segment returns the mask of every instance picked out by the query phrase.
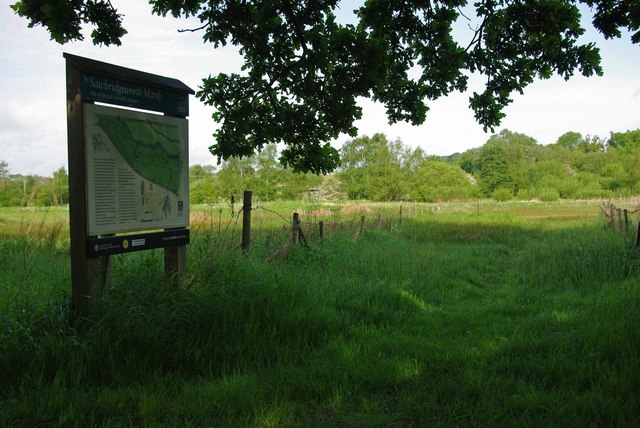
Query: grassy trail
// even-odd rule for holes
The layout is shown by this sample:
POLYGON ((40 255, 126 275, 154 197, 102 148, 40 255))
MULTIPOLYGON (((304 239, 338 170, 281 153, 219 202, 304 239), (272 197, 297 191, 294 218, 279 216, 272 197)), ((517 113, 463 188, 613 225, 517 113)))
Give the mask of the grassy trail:
POLYGON ((636 425, 640 418, 640 257, 628 239, 595 221, 562 217, 523 219, 538 214, 498 211, 478 214, 461 211, 443 215, 424 213, 387 230, 368 230, 354 243, 350 232, 329 235, 323 244, 289 249, 283 257, 267 262, 270 247, 255 245, 248 260, 233 251, 221 251, 210 257, 210 239, 202 234, 190 248, 191 279, 186 288, 167 290, 161 277, 160 252, 146 252, 115 258, 112 278, 96 322, 80 333, 67 326, 68 276, 64 252, 49 240, 4 239, 0 246, 0 426, 71 425, 75 426, 513 426, 636 425))

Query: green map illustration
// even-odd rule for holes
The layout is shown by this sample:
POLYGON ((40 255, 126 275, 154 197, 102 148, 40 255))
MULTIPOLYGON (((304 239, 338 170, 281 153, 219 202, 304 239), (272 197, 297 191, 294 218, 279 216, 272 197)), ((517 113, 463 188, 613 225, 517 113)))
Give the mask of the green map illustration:
POLYGON ((159 185, 176 194, 178 193, 183 165, 183 152, 177 125, 160 123, 149 120, 143 120, 110 115, 97 114, 98 125, 105 133, 120 154, 131 167, 135 171, 146 179, 159 185))

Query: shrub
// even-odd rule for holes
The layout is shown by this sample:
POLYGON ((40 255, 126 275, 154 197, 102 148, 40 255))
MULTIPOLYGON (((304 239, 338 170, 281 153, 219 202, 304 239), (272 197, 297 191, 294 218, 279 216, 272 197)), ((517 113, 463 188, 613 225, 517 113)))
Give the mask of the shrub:
POLYGON ((587 187, 581 189, 577 191, 575 195, 577 199, 604 198, 611 198, 615 194, 611 190, 593 187, 587 187))
POLYGON ((503 202, 511 200, 513 197, 511 190, 504 188, 499 188, 492 193, 492 198, 497 201, 499 202, 503 202))
POLYGON ((541 201, 548 202, 554 202, 559 200, 560 198, 560 194, 558 190, 552 188, 548 188, 540 191, 538 197, 541 201))
POLYGON ((528 189, 519 189, 516 195, 516 199, 524 201, 533 199, 533 197, 531 193, 530 193, 528 189))

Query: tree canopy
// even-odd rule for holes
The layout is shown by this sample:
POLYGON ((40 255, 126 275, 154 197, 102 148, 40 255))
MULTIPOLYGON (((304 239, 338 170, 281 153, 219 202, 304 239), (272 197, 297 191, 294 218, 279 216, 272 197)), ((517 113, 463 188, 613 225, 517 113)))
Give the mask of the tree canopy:
MULTIPOLYGON (((582 3, 594 9, 593 26, 607 38, 621 37, 621 30, 630 30, 633 43, 640 43, 640 0, 480 0, 468 7, 466 0, 422 0, 410 1, 366 0, 356 11, 353 25, 337 23, 335 12, 342 2, 335 0, 149 0, 154 14, 199 18, 203 39, 217 47, 230 43, 239 47, 244 63, 242 72, 205 77, 197 95, 203 103, 216 107, 212 118, 221 123, 210 151, 223 160, 233 156, 247 156, 271 143, 284 143, 280 161, 295 170, 328 173, 339 165, 339 154, 329 143, 341 134, 358 135, 354 122, 363 115, 356 99, 366 97, 384 103, 390 123, 406 121, 419 125, 425 121, 429 102, 453 92, 467 90, 469 71, 486 76, 484 91, 471 94, 470 105, 478 122, 488 129, 499 125, 513 93, 520 92, 537 78, 544 79, 556 74, 568 80, 576 71, 585 76, 602 73, 598 48, 592 43, 581 44, 578 38, 584 33, 577 4, 582 3), (459 19, 467 19, 473 31, 469 43, 454 40, 453 25, 459 19)), ((42 25, 48 29, 52 39, 60 43, 83 39, 81 25, 93 26, 92 39, 94 44, 119 45, 125 32, 121 16, 108 0, 21 0, 11 6, 16 13, 29 20, 29 26, 42 25)))

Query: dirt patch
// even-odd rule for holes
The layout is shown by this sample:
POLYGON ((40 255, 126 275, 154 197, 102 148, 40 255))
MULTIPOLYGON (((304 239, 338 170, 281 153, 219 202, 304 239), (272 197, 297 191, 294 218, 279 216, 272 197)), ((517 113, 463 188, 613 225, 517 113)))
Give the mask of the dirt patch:
POLYGON ((207 223, 211 222, 212 218, 211 214, 204 212, 191 212, 190 215, 190 223, 207 223))
POLYGON ((320 210, 316 210, 309 213, 310 216, 319 217, 323 217, 330 216, 334 213, 330 210, 326 209, 318 209, 320 210))
POLYGON ((364 213, 368 213, 372 211, 368 206, 360 204, 354 204, 352 205, 348 205, 342 208, 340 211, 341 214, 364 213))

